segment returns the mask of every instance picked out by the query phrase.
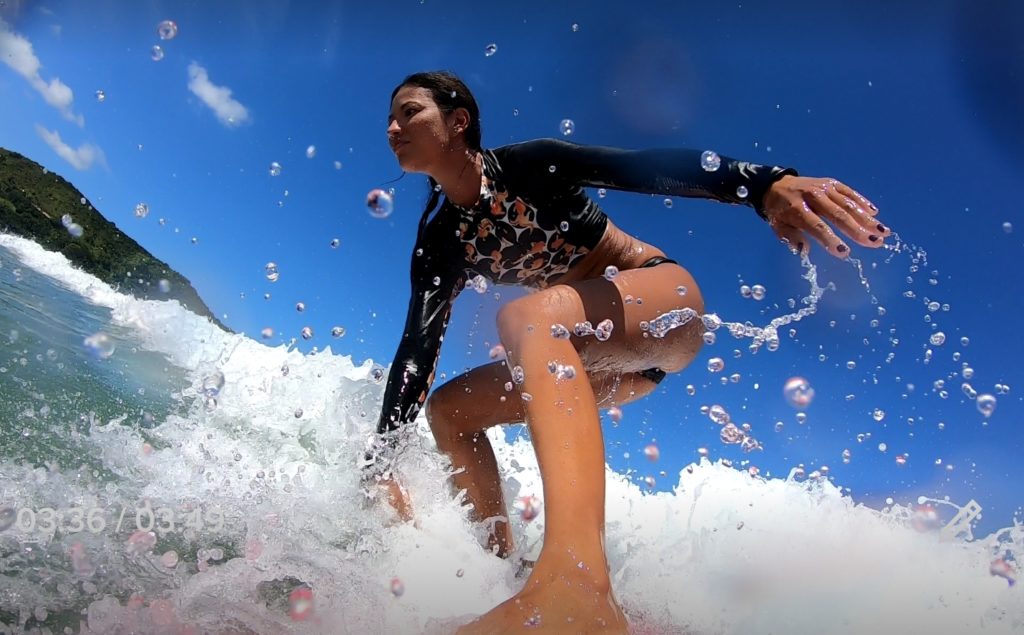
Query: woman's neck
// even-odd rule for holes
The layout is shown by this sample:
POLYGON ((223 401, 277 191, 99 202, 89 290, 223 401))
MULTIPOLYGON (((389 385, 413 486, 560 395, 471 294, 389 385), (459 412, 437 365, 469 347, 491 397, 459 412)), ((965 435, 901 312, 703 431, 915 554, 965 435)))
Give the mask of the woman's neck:
POLYGON ((455 155, 461 158, 451 161, 448 165, 441 168, 436 173, 431 175, 441 187, 447 199, 460 206, 469 208, 475 206, 479 199, 481 179, 483 173, 482 158, 480 153, 468 150, 455 155))

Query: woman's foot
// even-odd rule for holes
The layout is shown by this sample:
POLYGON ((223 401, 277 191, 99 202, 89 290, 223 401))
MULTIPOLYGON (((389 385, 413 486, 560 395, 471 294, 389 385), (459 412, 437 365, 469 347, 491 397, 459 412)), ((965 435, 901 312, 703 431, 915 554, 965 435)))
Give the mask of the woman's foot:
POLYGON ((538 564, 520 592, 457 631, 457 635, 490 635, 496 633, 546 633, 557 634, 571 632, 598 633, 610 635, 628 635, 628 626, 624 613, 614 599, 606 576, 596 580, 588 569, 564 568, 556 571, 538 564))

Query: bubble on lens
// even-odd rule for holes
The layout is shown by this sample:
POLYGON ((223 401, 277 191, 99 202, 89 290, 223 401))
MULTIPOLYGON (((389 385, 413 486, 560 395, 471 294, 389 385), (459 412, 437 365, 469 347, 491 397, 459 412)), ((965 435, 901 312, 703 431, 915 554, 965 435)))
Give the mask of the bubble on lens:
POLYGON ((170 40, 176 37, 178 30, 177 24, 171 20, 162 20, 157 26, 157 34, 161 40, 170 40))
POLYGON ((723 359, 719 357, 714 357, 709 359, 707 363, 707 368, 709 372, 716 373, 722 371, 725 367, 725 363, 723 359))
POLYGON ((140 218, 145 218, 149 212, 149 208, 148 204, 144 202, 139 202, 135 207, 134 211, 135 217, 140 218))
POLYGON ((100 359, 107 359, 111 357, 116 349, 116 344, 110 336, 103 332, 98 332, 85 338, 83 343, 86 348, 91 354, 100 359))
POLYGON ((160 279, 158 282, 158 287, 159 291, 166 294, 170 292, 171 287, 171 283, 166 279, 160 279))
POLYGON ((345 335, 345 331, 344 327, 338 326, 334 326, 336 327, 332 327, 331 332, 332 337, 339 338, 345 335))
POLYGON ((164 57, 164 52, 162 48, 158 45, 154 45, 151 50, 151 59, 154 61, 161 61, 164 57))
POLYGON ((95 90, 95 97, 97 101, 97 102, 102 103, 104 102, 106 98, 105 91, 101 90, 97 90, 96 92, 95 90))
POLYGON ((496 53, 498 46, 494 43, 490 43, 485 47, 484 52, 486 57, 490 57, 496 53))
POLYGON ((71 236, 77 238, 81 237, 84 233, 84 228, 80 225, 76 223, 72 223, 67 226, 67 230, 71 236))
POLYGON ((573 119, 563 119, 560 123, 559 128, 560 132, 565 136, 569 136, 573 134, 575 130, 575 125, 573 119))
POLYGON ((940 346, 944 344, 946 339, 945 335, 942 331, 931 334, 929 340, 930 344, 934 346, 940 346))
POLYGON ((371 215, 376 218, 381 219, 387 218, 393 211, 393 197, 387 192, 380 189, 373 189, 367 195, 366 204, 371 215))
POLYGON ((268 262, 265 266, 265 271, 266 279, 271 282, 277 282, 280 276, 276 263, 272 262, 268 262))
POLYGON ((311 327, 307 326, 302 328, 301 335, 304 340, 310 340, 313 336, 313 331, 311 327))
POLYGON ((307 158, 311 159, 315 157, 316 153, 316 147, 313 145, 309 145, 306 150, 305 153, 307 158))
POLYGON ((996 397, 990 394, 981 394, 977 396, 976 402, 977 408, 987 419, 991 416, 996 409, 997 401, 996 397))
POLYGON ((807 408, 811 403, 815 394, 813 389, 805 378, 798 376, 794 376, 787 380, 784 385, 784 395, 786 400, 792 408, 801 409, 807 408))
POLYGON ((705 171, 712 172, 716 171, 720 168, 721 162, 721 158, 716 152, 708 150, 703 152, 700 157, 700 162, 701 166, 705 171))
POLYGON ((736 193, 737 197, 741 198, 745 198, 748 196, 749 192, 746 186, 741 185, 737 187, 736 193))

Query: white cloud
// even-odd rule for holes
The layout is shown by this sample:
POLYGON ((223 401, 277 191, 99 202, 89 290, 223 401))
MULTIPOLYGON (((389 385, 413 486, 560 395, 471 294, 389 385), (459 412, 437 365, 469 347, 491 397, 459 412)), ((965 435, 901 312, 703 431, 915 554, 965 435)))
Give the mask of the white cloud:
POLYGON ((57 155, 69 162, 73 167, 79 170, 87 170, 95 163, 105 164, 105 157, 103 151, 98 147, 92 144, 82 144, 76 149, 72 148, 62 140, 58 132, 49 130, 37 124, 36 131, 45 142, 55 151, 57 155))
POLYGON ((191 62, 188 69, 190 80, 188 86, 191 92, 211 108, 222 123, 228 126, 237 126, 249 120, 249 113, 245 106, 231 97, 232 92, 230 88, 213 84, 209 79, 207 70, 195 62, 191 62))
POLYGON ((80 126, 84 126, 84 118, 72 112, 73 91, 56 77, 48 82, 41 77, 40 72, 42 64, 34 52, 32 45, 26 38, 11 31, 7 23, 0 19, 0 59, 20 75, 24 77, 35 90, 40 93, 47 103, 59 110, 65 118, 76 123, 80 126))

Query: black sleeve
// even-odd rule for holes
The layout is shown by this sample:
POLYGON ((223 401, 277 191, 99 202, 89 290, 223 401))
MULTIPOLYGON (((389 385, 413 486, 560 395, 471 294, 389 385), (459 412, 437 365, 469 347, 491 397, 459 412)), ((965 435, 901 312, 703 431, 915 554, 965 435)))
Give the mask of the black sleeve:
POLYGON ((753 164, 718 155, 712 152, 681 148, 632 150, 598 146, 586 146, 555 139, 539 139, 506 147, 516 162, 538 179, 560 180, 578 185, 671 196, 708 198, 730 203, 751 205, 763 218, 763 198, 773 183, 786 175, 798 175, 795 169, 753 164))
POLYGON ((449 263, 452 257, 451 248, 439 244, 437 231, 426 232, 435 239, 417 240, 411 267, 411 294, 404 331, 388 375, 377 432, 364 458, 364 468, 380 462, 379 451, 387 446, 393 449, 398 441, 396 432, 402 426, 413 421, 422 407, 433 382, 443 336, 449 320, 453 302, 464 285, 463 273, 449 263))

